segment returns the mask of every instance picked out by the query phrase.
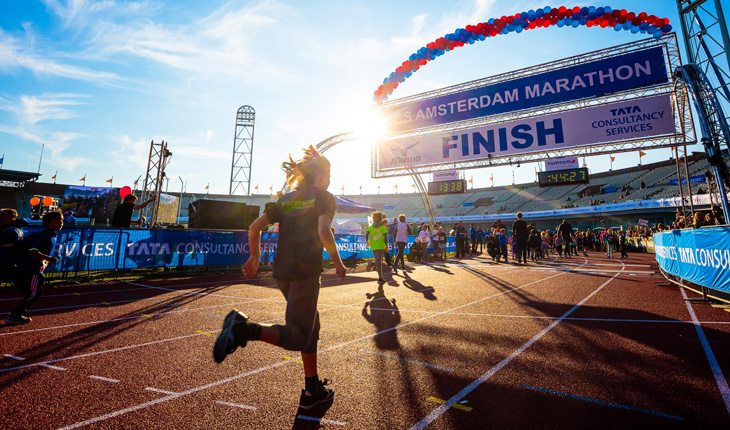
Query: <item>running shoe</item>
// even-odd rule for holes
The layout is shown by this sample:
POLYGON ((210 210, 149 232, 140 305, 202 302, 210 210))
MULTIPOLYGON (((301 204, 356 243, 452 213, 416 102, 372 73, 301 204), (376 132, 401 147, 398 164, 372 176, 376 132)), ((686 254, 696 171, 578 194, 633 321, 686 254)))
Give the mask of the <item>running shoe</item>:
POLYGON ((235 351, 239 347, 245 347, 248 339, 236 339, 234 332, 234 327, 247 323, 248 317, 244 314, 234 309, 232 309, 225 318, 223 324, 222 329, 217 338, 214 345, 213 354, 214 361, 219 364, 223 362, 227 356, 235 351))
POLYGON ((30 323, 33 320, 29 317, 23 315, 17 316, 12 315, 8 318, 4 320, 5 324, 10 325, 18 325, 30 323))
POLYGON ((323 380, 319 380, 315 389, 311 393, 305 389, 302 390, 299 403, 299 408, 306 410, 310 410, 316 405, 332 401, 334 394, 334 390, 324 387, 332 381, 325 379, 323 380))

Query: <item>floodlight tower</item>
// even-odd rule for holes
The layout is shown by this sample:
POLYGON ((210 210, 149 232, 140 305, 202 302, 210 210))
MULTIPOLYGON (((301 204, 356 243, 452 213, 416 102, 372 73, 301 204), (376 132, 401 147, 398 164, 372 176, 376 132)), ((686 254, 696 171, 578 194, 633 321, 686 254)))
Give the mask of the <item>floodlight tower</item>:
POLYGON ((239 190, 247 195, 250 195, 252 156, 254 137, 255 111, 253 107, 246 105, 239 107, 236 116, 233 149, 231 175, 230 180, 229 195, 233 195, 239 190))
POLYGON ((677 0, 678 9, 683 33, 689 58, 688 63, 695 64, 702 70, 716 95, 724 115, 725 123, 730 122, 730 36, 720 0, 677 0))

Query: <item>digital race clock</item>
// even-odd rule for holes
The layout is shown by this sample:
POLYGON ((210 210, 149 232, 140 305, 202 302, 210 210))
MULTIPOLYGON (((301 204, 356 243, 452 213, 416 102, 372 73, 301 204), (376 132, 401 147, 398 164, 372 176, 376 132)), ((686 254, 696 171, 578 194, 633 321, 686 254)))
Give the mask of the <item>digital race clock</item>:
POLYGON ((575 168, 563 170, 542 172, 538 172, 538 185, 541 187, 563 185, 585 184, 589 182, 589 174, 587 168, 575 168))
POLYGON ((457 180, 452 180, 433 182, 428 182, 428 195, 448 194, 465 193, 466 189, 466 180, 462 179, 455 179, 457 180))

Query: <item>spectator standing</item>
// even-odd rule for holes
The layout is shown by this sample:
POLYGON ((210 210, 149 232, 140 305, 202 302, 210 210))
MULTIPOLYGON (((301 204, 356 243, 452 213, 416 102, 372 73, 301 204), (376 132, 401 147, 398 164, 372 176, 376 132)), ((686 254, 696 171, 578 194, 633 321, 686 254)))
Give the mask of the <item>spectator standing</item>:
POLYGON ((422 262, 428 260, 428 250, 430 243, 430 239, 431 235, 429 231, 429 227, 427 224, 423 224, 417 238, 417 240, 421 246, 422 249, 421 254, 421 258, 418 260, 422 262))
POLYGON ((565 253, 567 257, 570 257, 572 239, 571 237, 573 233, 572 226, 564 219, 558 227, 557 232, 562 238, 565 249, 565 253))
POLYGON ((401 261, 401 269, 405 271, 404 256, 405 248, 408 240, 408 236, 410 233, 408 225, 406 223, 406 218, 405 214, 400 214, 398 217, 398 223, 396 224, 395 235, 395 242, 397 249, 396 259, 393 262, 394 273, 398 275, 397 268, 398 262, 401 261))
POLYGON ((458 221, 455 228, 456 248, 456 258, 459 259, 464 258, 466 253, 466 248, 467 232, 461 221, 458 221))
POLYGON ((504 259, 505 263, 509 262, 508 261, 508 251, 507 247, 508 241, 506 229, 504 227, 498 230, 497 238, 499 245, 500 253, 504 259))
MULTIPOLYGON (((157 198, 154 194, 150 199, 143 203, 138 205, 136 204, 137 196, 133 194, 129 194, 124 197, 122 204, 118 205, 113 214, 111 226, 114 227, 125 228, 129 228, 132 223, 131 219, 134 210, 144 209, 157 198)), ((134 222, 134 224, 139 224, 142 220, 141 216, 139 221, 134 222)))
POLYGON ((523 220, 523 216, 522 212, 517 212, 517 220, 513 222, 512 228, 513 240, 513 246, 516 250, 515 254, 518 263, 527 263, 528 247, 529 231, 528 233, 527 223, 523 220))

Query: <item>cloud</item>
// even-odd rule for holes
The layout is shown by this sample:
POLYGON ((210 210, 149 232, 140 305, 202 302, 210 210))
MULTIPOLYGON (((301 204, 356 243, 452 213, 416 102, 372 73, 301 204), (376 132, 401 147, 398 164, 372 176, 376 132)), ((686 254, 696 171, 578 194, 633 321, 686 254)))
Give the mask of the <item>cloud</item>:
POLYGON ((55 76, 77 80, 104 83, 119 80, 118 76, 113 73, 98 71, 55 61, 49 58, 59 53, 34 52, 34 38, 29 38, 25 46, 0 28, 0 69, 28 69, 36 75, 47 76, 55 76))

